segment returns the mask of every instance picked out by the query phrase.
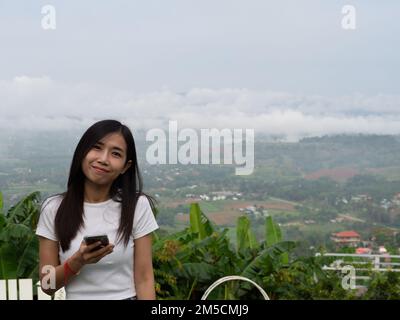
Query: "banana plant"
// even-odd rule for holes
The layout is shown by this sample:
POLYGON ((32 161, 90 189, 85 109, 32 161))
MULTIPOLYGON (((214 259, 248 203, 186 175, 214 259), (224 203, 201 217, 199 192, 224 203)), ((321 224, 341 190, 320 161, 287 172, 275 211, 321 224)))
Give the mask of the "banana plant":
POLYGON ((190 206, 190 226, 184 230, 168 236, 164 238, 158 238, 153 245, 154 259, 153 263, 155 272, 156 284, 156 289, 159 294, 159 298, 167 298, 171 296, 181 299, 199 299, 213 279, 221 277, 227 272, 234 272, 236 255, 231 244, 227 236, 228 229, 222 230, 208 219, 196 202, 190 206))
POLYGON ((1 231, 6 222, 5 217, 3 211, 3 196, 1 192, 0 193, 0 234, 1 232, 1 231))
MULTIPOLYGON (((274 222, 271 216, 267 216, 265 222, 266 243, 266 247, 270 247, 282 241, 282 234, 279 225, 274 222)), ((281 255, 282 263, 287 264, 289 263, 289 256, 287 252, 286 252, 281 255)))
MULTIPOLYGON (((243 276, 261 284, 265 275, 272 273, 283 266, 283 264, 287 264, 289 259, 289 252, 296 246, 295 242, 289 241, 282 241, 282 234, 278 225, 274 223, 271 217, 267 217, 265 224, 265 240, 261 245, 256 239, 251 229, 249 217, 243 216, 238 218, 237 225, 237 252, 240 257, 239 271, 239 275, 243 276)), ((246 282, 241 286, 242 290, 238 290, 239 286, 231 284, 229 290, 232 292, 239 291, 236 295, 243 296, 249 293, 254 288, 246 282)))
POLYGON ((21 200, 9 209, 6 214, 3 211, 3 199, 1 194, 0 199, 0 279, 31 278, 35 280, 38 278, 38 241, 35 234, 35 230, 39 214, 39 206, 40 192, 33 192, 21 200))
POLYGON ((202 240, 211 235, 216 228, 215 227, 212 223, 204 214, 201 210, 199 204, 197 203, 192 203, 190 207, 190 231, 198 235, 198 240, 202 240))
MULTIPOLYGON (((190 226, 184 230, 164 238, 157 238, 153 246, 156 281, 156 288, 160 298, 167 298, 173 296, 180 299, 199 299, 212 282, 224 276, 233 275, 243 275, 259 283, 263 280, 261 278, 281 265, 280 258, 296 245, 292 242, 282 242, 279 227, 275 224, 273 231, 276 235, 273 242, 267 241, 273 245, 260 244, 257 240, 250 227, 250 223, 247 217, 240 217, 237 224, 237 245, 236 250, 227 237, 227 229, 223 230, 211 222, 201 210, 199 205, 195 203, 190 206, 190 226)), ((238 291, 238 284, 234 282, 228 282, 213 291, 212 297, 230 299, 246 296, 246 291, 238 291)))
POLYGON ((260 246, 255 236, 250 227, 250 221, 246 216, 242 216, 238 218, 236 230, 237 244, 237 250, 238 252, 243 251, 249 249, 258 249, 260 246))

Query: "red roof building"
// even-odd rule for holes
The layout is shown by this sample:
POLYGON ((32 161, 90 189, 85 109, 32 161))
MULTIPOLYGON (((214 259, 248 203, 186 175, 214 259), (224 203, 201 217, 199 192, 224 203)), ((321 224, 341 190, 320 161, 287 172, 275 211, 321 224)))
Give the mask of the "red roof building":
POLYGON ((357 232, 353 231, 344 231, 337 233, 333 233, 331 238, 332 240, 333 241, 339 245, 343 246, 347 246, 356 247, 361 240, 360 236, 357 232))
POLYGON ((363 247, 360 247, 356 249, 356 254, 370 254, 372 253, 372 249, 363 247))

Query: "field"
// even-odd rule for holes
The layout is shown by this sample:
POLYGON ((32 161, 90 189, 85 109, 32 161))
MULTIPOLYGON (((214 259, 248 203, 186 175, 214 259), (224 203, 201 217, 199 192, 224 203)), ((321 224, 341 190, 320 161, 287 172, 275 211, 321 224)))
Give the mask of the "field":
MULTIPOLYGON (((218 225, 229 226, 234 226, 239 216, 245 215, 244 209, 248 207, 254 207, 268 210, 268 214, 273 216, 281 214, 284 215, 289 215, 290 217, 294 217, 298 215, 295 208, 295 204, 285 201, 281 201, 277 199, 262 201, 218 200, 220 201, 198 201, 199 204, 202 210, 210 220, 218 225)), ((176 218, 178 222, 185 223, 189 222, 189 204, 186 204, 185 211, 188 214, 178 215, 176 218)), ((174 203, 182 204, 184 201, 175 201, 174 203)))
POLYGON ((381 176, 390 181, 399 181, 400 179, 400 167, 399 167, 394 166, 394 167, 374 168, 368 168, 365 173, 377 175, 381 176))
POLYGON ((58 193, 63 191, 58 185, 51 183, 46 182, 44 183, 37 183, 34 185, 10 185, 2 191, 4 198, 4 207, 7 209, 10 205, 14 203, 28 194, 35 191, 40 191, 43 200, 47 195, 58 193))
POLYGON ((358 174, 360 172, 356 169, 350 168, 344 168, 336 167, 338 168, 324 169, 318 170, 308 174, 303 177, 308 180, 316 180, 322 177, 327 177, 338 182, 344 182, 358 174))

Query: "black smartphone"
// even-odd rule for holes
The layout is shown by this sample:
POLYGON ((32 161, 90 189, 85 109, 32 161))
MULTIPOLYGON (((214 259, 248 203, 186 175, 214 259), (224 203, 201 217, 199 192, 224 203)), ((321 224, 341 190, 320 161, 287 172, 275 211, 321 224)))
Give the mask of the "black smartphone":
POLYGON ((101 244, 92 250, 93 251, 106 246, 109 244, 109 240, 107 235, 99 235, 97 236, 86 236, 85 235, 84 240, 87 246, 88 245, 101 241, 101 244))

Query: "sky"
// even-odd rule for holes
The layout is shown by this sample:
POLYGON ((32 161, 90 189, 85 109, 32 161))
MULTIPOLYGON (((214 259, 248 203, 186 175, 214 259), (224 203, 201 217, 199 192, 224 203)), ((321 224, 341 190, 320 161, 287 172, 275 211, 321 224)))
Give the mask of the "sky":
POLYGON ((76 1, 40 1, 0 0, 0 127, 39 130, 84 127, 99 119, 112 118, 120 120, 133 128, 148 129, 165 126, 169 120, 178 121, 179 128, 251 128, 261 133, 285 135, 293 137, 342 133, 400 134, 400 43, 398 39, 400 32, 400 2, 396 0, 329 0, 216 0, 76 1), (341 11, 346 4, 355 8, 355 29, 344 29, 342 24, 345 14, 341 11), (41 12, 44 5, 52 5, 55 10, 55 29, 45 30, 41 22, 49 16, 41 12))

